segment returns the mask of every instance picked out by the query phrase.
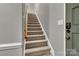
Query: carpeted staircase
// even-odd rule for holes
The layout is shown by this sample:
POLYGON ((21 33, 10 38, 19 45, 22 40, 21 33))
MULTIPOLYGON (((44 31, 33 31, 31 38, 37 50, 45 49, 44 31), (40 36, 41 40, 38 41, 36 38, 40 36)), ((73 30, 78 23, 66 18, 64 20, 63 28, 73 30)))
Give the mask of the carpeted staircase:
POLYGON ((48 45, 48 41, 47 41, 41 26, 35 14, 28 13, 30 14, 28 14, 27 27, 27 32, 25 38, 25 42, 26 40, 25 45, 25 55, 28 56, 49 56, 50 55, 50 51, 51 49, 48 45))

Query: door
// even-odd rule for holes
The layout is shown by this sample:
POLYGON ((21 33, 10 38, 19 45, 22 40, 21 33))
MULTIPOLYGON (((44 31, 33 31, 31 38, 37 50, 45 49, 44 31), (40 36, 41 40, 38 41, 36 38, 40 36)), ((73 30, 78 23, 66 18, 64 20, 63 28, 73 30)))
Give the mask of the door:
POLYGON ((74 49, 79 50, 79 4, 77 3, 69 3, 71 4, 66 4, 66 48, 69 49, 74 49))

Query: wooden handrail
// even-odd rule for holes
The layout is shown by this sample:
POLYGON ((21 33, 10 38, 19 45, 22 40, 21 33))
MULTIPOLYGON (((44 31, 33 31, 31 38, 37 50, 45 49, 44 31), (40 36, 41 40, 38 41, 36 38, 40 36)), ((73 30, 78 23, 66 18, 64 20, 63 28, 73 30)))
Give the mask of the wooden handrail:
POLYGON ((27 30, 28 25, 27 27, 28 19, 28 14, 26 14, 25 19, 25 27, 24 34, 26 41, 27 39, 28 33, 27 30))
POLYGON ((28 32, 27 27, 28 29, 27 23, 28 25, 28 13, 26 16, 26 39, 27 41, 28 32))

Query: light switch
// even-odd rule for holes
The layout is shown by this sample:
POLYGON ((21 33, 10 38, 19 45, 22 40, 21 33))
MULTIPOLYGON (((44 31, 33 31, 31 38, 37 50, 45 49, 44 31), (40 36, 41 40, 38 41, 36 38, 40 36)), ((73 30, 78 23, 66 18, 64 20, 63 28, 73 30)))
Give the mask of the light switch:
POLYGON ((63 25, 63 19, 59 19, 61 20, 58 20, 58 25, 63 25))

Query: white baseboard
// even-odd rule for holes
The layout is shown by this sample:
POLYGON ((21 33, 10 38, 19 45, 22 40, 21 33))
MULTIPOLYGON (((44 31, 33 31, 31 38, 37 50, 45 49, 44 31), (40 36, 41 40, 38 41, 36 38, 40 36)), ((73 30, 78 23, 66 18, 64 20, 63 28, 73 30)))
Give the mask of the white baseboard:
POLYGON ((64 51, 56 51, 55 54, 55 56, 65 56, 64 51))

